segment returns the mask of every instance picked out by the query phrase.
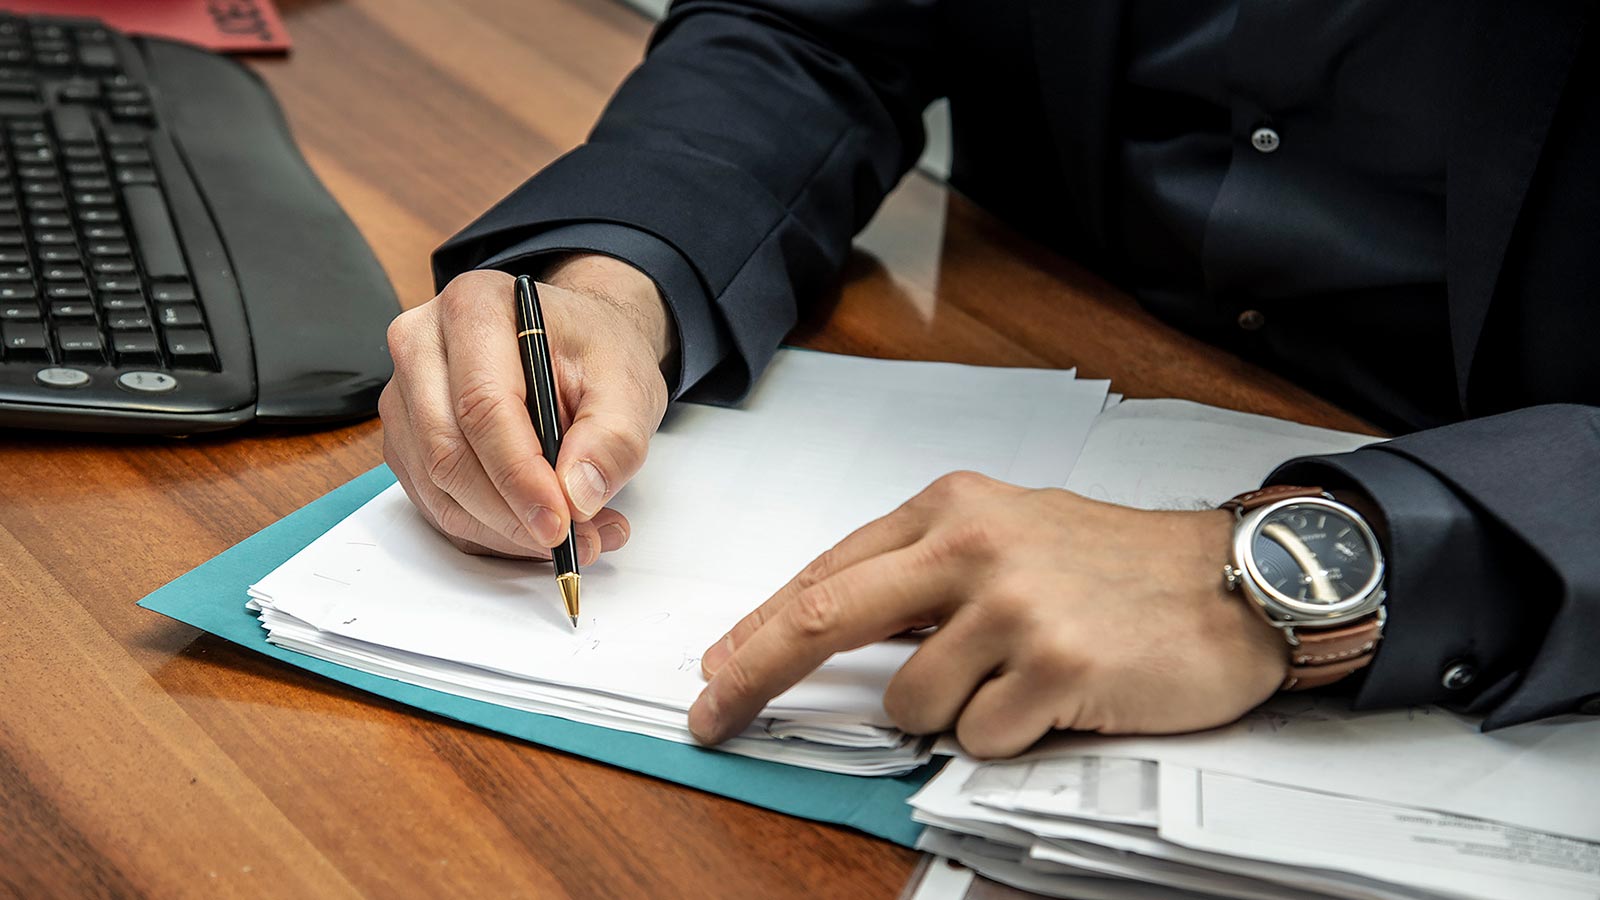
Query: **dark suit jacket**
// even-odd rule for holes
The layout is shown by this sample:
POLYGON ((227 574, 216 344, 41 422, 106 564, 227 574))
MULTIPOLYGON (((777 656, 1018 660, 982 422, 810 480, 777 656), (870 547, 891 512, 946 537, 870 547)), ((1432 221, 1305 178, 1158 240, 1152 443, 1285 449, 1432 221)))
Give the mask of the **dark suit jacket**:
MULTIPOLYGON (((935 96, 949 96, 954 127, 953 186, 1050 246, 1093 265, 1108 263, 1120 4, 1114 0, 683 0, 657 31, 646 63, 625 83, 586 144, 554 163, 439 249, 434 266, 441 283, 543 230, 572 223, 616 223, 655 237, 687 260, 732 351, 709 363, 700 389, 713 396, 736 397, 760 371, 807 304, 836 279, 853 236, 915 159, 922 145, 920 112, 935 96)), ((1359 488, 1373 497, 1389 521, 1390 630, 1356 698, 1363 706, 1440 701, 1487 714, 1490 727, 1576 710, 1600 713, 1600 560, 1600 408, 1600 208, 1600 91, 1600 27, 1593 0, 1482 0, 1456 62, 1460 88, 1447 158, 1447 282, 1451 339, 1463 421, 1341 456, 1295 461, 1274 474, 1276 480, 1359 488), (1458 665, 1473 675, 1465 687, 1448 687, 1442 673, 1458 665)))

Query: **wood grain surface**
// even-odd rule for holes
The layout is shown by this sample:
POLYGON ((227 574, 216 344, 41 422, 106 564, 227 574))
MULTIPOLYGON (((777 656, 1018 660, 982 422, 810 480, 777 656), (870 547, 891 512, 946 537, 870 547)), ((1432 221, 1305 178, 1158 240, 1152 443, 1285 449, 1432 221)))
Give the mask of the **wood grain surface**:
MULTIPOLYGON (((895 897, 913 864, 913 853, 844 829, 804 822, 426 716, 240 650, 133 605, 143 595, 381 461, 381 429, 376 421, 326 431, 262 430, 182 441, 7 432, 0 436, 0 897, 428 896, 635 897, 895 897)), ((610 0, 302 0, 280 3, 296 46, 288 59, 253 61, 279 98, 308 159, 369 239, 408 307, 432 296, 427 254, 439 241, 584 136, 611 91, 642 55, 647 23, 610 0)), ((1007 365, 1075 367, 1134 396, 1178 396, 1335 427, 1363 428, 1361 421, 1266 373, 1159 325, 1099 279, 1025 242, 968 202, 917 176, 899 189, 865 235, 840 294, 794 336, 798 343, 836 352, 1007 365)))

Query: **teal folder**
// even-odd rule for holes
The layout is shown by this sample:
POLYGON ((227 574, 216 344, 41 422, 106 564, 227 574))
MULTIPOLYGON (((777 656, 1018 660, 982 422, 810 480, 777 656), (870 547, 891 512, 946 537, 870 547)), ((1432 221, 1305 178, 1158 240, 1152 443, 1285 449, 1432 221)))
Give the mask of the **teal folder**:
POLYGON ((382 465, 281 520, 144 598, 139 605, 292 665, 410 706, 535 743, 792 815, 847 826, 910 847, 923 827, 912 822, 906 800, 936 771, 933 764, 899 778, 871 778, 832 774, 744 757, 497 706, 353 670, 270 645, 256 617, 245 608, 247 589, 395 481, 391 472, 382 465))

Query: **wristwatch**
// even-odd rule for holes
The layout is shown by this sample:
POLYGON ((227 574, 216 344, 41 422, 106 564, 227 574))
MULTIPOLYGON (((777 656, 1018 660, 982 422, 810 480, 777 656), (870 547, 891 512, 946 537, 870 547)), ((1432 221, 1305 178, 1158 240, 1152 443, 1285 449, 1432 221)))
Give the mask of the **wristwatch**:
POLYGON ((1243 493, 1221 505, 1237 514, 1231 563, 1222 569, 1228 590, 1238 590, 1265 619, 1282 632, 1290 648, 1290 671, 1281 689, 1306 689, 1330 684, 1370 663, 1386 620, 1383 554, 1375 533, 1359 513, 1319 488, 1279 485, 1243 493))

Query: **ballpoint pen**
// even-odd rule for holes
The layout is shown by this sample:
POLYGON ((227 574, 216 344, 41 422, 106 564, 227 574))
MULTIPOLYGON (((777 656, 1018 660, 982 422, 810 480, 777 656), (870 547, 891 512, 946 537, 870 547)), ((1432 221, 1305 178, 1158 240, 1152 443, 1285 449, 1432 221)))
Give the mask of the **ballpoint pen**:
MULTIPOLYGON (((553 469, 558 461, 561 439, 553 367, 536 287, 530 278, 525 275, 516 278, 515 289, 519 347, 526 387, 526 404, 539 439, 543 456, 553 469)), ((580 576, 575 547, 575 531, 571 524, 565 540, 551 550, 557 581, 568 616, 574 628, 578 626, 579 612, 580 576)))

